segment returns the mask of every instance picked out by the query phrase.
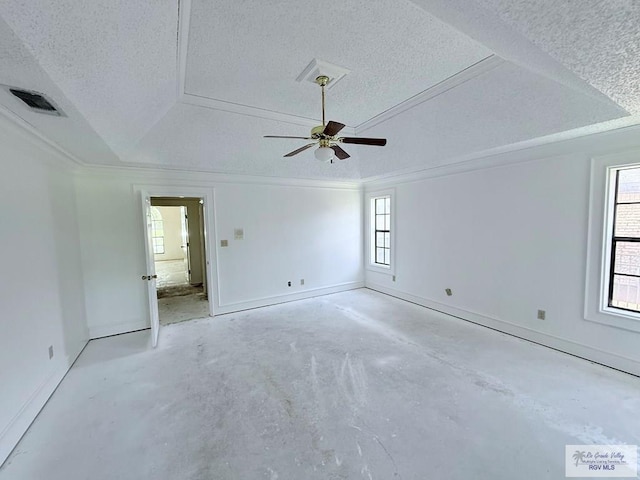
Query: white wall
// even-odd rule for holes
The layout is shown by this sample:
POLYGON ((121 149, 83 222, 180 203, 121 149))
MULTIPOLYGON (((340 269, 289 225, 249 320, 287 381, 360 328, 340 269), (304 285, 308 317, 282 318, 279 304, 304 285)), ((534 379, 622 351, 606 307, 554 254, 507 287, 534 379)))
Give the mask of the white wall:
POLYGON ((2 205, 2 216, 0 222, 0 251, 4 251, 0 281, 0 465, 37 414, 88 340, 83 299, 84 295, 73 179, 62 158, 34 137, 0 115, 0 201, 2 205), (49 360, 48 349, 52 344, 55 356, 49 360))
POLYGON ((141 208, 136 186, 148 186, 155 196, 178 196, 181 187, 185 196, 190 196, 194 187, 211 193, 214 203, 215 224, 208 233, 206 247, 211 255, 214 278, 210 290, 215 314, 223 313, 362 286, 363 282, 362 258, 361 193, 358 185, 302 181, 248 180, 244 177, 178 174, 170 175, 165 172, 110 171, 103 169, 86 169, 76 177, 88 320, 91 338, 147 327, 148 323, 148 308, 144 282, 139 279, 146 271, 143 246, 141 208), (234 240, 234 228, 244 228, 244 240, 234 240), (222 239, 228 240, 228 247, 219 247, 222 239), (303 277, 306 285, 298 284, 303 277))
POLYGON ((251 304, 300 292, 309 292, 328 287, 349 286, 362 281, 361 192, 356 189, 311 188, 291 186, 225 184, 216 188, 216 230, 218 241, 216 252, 218 263, 220 306, 229 311, 251 304), (233 240, 236 227, 244 230, 244 240, 233 240), (228 239, 229 247, 219 248, 220 240, 228 239), (301 278, 305 280, 304 286, 299 285, 301 278), (288 281, 292 281, 292 287, 287 286, 288 281))
POLYGON ((366 270, 367 286, 572 353, 640 375, 640 334, 588 321, 584 318, 585 285, 588 227, 591 156, 640 145, 640 130, 636 128, 508 154, 479 162, 492 168, 465 171, 458 165, 458 173, 441 170, 423 174, 420 180, 415 175, 392 181, 369 183, 365 189, 395 188, 396 216, 396 281, 388 275, 366 270), (546 321, 536 320, 537 309, 546 310, 546 321), (446 296, 445 288, 453 289, 453 297, 446 296))

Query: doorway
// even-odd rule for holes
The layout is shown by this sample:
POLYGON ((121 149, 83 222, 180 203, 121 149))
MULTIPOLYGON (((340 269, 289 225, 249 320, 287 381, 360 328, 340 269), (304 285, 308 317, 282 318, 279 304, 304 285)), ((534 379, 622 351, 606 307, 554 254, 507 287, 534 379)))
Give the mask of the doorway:
POLYGON ((203 199, 199 198, 167 197, 151 197, 151 208, 153 257, 157 278, 156 282, 159 319, 161 326, 209 316, 209 303, 207 287, 207 269, 204 228, 203 199))

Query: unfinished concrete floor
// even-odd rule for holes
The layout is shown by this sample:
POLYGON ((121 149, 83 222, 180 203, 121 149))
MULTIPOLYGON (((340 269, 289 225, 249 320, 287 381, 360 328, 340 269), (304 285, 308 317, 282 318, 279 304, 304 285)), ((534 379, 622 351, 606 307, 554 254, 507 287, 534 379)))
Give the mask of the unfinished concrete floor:
POLYGON ((167 296, 162 298, 158 298, 158 309, 160 324, 165 325, 176 323, 198 318, 203 318, 209 316, 209 303, 207 297, 202 291, 202 287, 192 289, 200 292, 186 295, 167 296))
POLYGON ((265 479, 272 480, 347 479, 563 479, 565 444, 640 444, 640 379, 371 291, 364 289, 168 326, 162 328, 159 348, 148 349, 148 331, 91 341, 0 472, 0 479, 94 480, 133 479, 265 479))

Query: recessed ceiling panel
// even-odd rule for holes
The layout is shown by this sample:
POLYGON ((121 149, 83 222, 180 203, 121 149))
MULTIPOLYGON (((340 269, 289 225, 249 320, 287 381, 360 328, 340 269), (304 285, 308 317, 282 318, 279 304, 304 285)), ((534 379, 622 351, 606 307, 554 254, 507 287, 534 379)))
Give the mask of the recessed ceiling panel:
POLYGON ((312 59, 319 59, 345 68, 351 71, 334 89, 329 91, 327 101, 327 116, 350 126, 356 126, 489 56, 492 52, 407 0, 331 0, 316 2, 294 0, 272 1, 249 0, 245 1, 225 0, 217 1, 191 0, 185 93, 292 115, 316 119, 320 117, 320 88, 308 82, 299 83, 295 80, 312 59))

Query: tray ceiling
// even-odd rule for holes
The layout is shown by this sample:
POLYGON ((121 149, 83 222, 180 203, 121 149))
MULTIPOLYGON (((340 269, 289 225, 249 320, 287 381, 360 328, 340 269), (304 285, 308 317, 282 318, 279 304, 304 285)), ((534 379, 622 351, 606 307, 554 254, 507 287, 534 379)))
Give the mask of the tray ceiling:
POLYGON ((86 164, 143 166, 228 173, 303 178, 357 178, 442 165, 499 148, 583 128, 590 133, 640 122, 640 109, 638 8, 634 2, 577 2, 482 0, 349 0, 317 2, 286 0, 95 0, 89 3, 76 0, 0 0, 0 83, 45 92, 69 115, 62 119, 28 112, 17 100, 0 88, 0 110, 21 118, 23 123, 86 164), (265 134, 306 135, 320 118, 320 92, 316 84, 295 81, 313 58, 351 70, 327 95, 327 117, 347 124, 349 135, 388 137, 387 148, 349 146, 350 160, 329 165, 315 161, 311 150, 287 160, 281 155, 302 145, 292 140, 263 140, 265 134))

